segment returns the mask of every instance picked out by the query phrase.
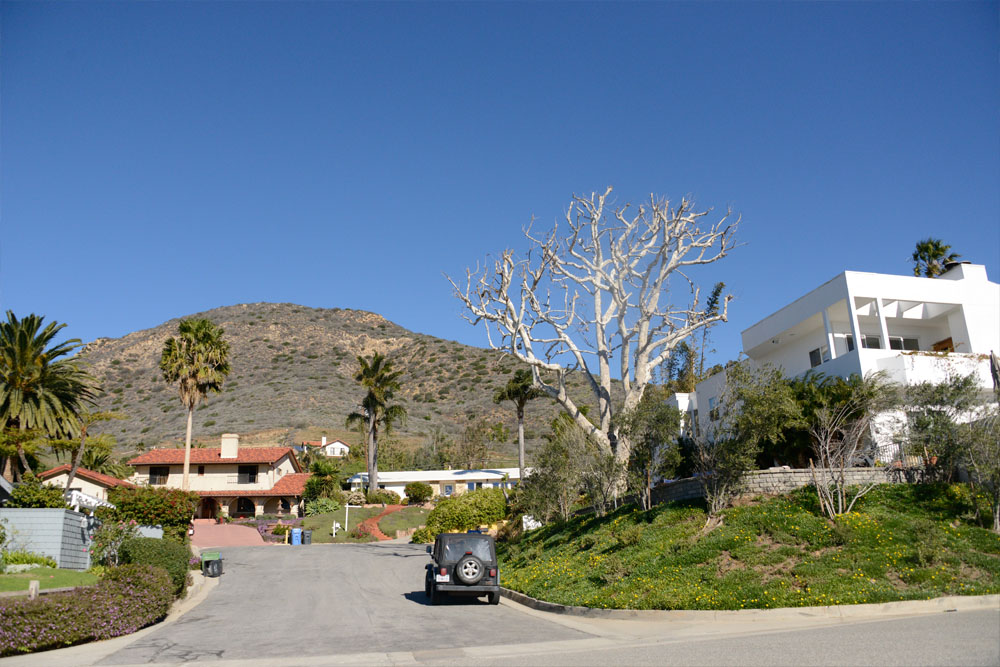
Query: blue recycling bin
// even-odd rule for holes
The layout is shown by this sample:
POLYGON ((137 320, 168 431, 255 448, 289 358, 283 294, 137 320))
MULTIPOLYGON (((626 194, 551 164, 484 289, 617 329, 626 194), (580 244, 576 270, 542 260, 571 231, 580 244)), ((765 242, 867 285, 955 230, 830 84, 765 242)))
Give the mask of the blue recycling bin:
POLYGON ((291 532, 291 545, 302 545, 302 528, 293 528, 291 532))

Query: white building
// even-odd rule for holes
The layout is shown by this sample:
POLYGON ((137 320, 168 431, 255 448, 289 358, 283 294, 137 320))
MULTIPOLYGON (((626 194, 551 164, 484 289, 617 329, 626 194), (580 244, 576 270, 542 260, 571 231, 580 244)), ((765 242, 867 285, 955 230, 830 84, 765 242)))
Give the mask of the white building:
POLYGON ((338 439, 333 440, 328 442, 325 435, 320 441, 304 441, 301 446, 301 451, 306 451, 311 448, 315 448, 323 453, 326 457, 339 458, 345 457, 349 454, 350 446, 346 443, 338 439))
MULTIPOLYGON (((742 332, 743 351, 753 363, 779 366, 789 378, 799 376, 811 370, 833 376, 846 377, 883 371, 891 382, 902 385, 943 381, 950 374, 975 374, 984 390, 993 388, 989 359, 990 351, 1000 352, 1000 285, 988 280, 985 266, 964 262, 951 264, 937 279, 847 271, 837 276, 742 332)), ((679 408, 705 432, 709 430, 711 415, 725 387, 725 373, 719 373, 698 384, 694 395, 676 395, 679 408)))
MULTIPOLYGON (((510 488, 520 480, 520 470, 516 468, 462 470, 396 471, 378 472, 378 488, 395 492, 402 498, 406 497, 405 486, 412 482, 422 482, 432 486, 433 495, 449 496, 483 488, 510 488)), ((353 490, 359 490, 367 484, 368 473, 356 473, 348 480, 353 490)))

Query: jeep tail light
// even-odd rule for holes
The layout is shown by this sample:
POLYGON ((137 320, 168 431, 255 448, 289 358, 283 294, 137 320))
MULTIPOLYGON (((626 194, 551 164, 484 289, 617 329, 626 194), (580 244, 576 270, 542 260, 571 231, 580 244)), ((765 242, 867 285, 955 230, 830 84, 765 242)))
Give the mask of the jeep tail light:
POLYGON ((443 576, 447 575, 447 568, 445 567, 441 567, 440 570, 439 574, 443 576))
POLYGON ((497 569, 495 568, 491 568, 489 572, 489 576, 494 577, 497 575, 497 569))

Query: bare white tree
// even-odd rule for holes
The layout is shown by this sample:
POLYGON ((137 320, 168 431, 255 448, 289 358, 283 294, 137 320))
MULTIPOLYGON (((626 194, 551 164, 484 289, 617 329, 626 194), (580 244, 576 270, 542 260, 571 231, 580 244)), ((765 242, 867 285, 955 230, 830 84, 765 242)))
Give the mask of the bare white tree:
POLYGON ((532 367, 534 385, 557 402, 606 453, 613 453, 621 464, 627 463, 630 451, 628 440, 616 430, 612 397, 612 365, 617 362, 626 411, 631 411, 639 402, 655 368, 667 360, 676 346, 701 328, 727 320, 728 295, 712 308, 700 303, 700 290, 685 272, 689 267, 708 264, 723 259, 734 246, 734 235, 740 220, 729 211, 714 223, 705 221, 712 211, 696 212, 693 202, 683 198, 677 206, 651 195, 649 205, 614 207, 610 201, 611 187, 602 194, 593 193, 588 197, 574 196, 565 216, 566 231, 556 225, 548 235, 536 236, 530 228, 524 231, 531 247, 526 257, 520 260, 510 248, 480 269, 468 270, 463 287, 448 277, 472 324, 485 323, 490 347, 506 351, 532 367), (571 372, 581 372, 595 396, 598 408, 596 423, 591 422, 567 393, 567 378, 571 372), (672 276, 685 284, 683 304, 678 305, 670 298, 672 276))

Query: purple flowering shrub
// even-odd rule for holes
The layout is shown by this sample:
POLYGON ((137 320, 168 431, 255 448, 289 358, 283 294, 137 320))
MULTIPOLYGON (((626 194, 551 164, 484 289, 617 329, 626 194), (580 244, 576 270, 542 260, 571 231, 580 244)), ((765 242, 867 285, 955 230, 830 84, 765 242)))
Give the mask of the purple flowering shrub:
POLYGON ((47 650, 129 634, 163 618, 167 613, 173 600, 173 585, 166 571, 158 567, 134 564, 109 569, 98 584, 62 593, 51 593, 32 600, 22 597, 0 599, 0 657, 16 654, 47 650))

